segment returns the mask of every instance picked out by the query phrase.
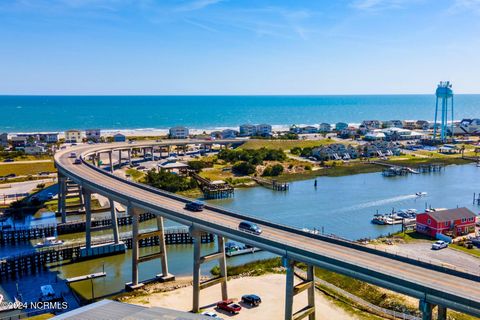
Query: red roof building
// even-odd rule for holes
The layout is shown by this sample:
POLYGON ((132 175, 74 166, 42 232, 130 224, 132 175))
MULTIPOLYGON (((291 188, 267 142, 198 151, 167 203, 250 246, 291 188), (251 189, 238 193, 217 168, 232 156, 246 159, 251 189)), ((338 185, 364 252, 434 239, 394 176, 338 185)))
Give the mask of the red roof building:
POLYGON ((417 214, 416 219, 416 228, 417 232, 425 234, 435 238, 437 233, 441 233, 453 237, 464 235, 475 231, 476 215, 475 213, 466 208, 458 208, 454 209, 434 211, 417 214))

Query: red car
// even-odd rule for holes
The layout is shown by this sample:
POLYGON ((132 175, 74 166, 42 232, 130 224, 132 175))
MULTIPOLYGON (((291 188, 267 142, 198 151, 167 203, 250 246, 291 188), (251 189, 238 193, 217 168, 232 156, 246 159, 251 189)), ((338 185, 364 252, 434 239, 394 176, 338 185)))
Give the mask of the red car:
POLYGON ((227 300, 221 301, 217 303, 217 308, 223 310, 224 310, 232 314, 236 314, 240 312, 241 308, 241 306, 233 302, 233 300, 229 299, 227 300))

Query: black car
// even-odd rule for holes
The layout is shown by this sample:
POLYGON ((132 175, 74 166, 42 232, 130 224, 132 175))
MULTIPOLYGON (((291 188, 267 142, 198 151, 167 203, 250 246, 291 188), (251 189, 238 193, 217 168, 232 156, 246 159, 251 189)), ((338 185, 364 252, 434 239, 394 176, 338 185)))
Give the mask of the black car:
POLYGON ((204 207, 204 203, 201 201, 193 201, 186 203, 185 208, 186 210, 198 212, 201 211, 203 211, 204 207))
POLYGON ((240 223, 238 228, 243 231, 256 234, 257 235, 261 234, 262 233, 262 229, 257 225, 254 223, 246 221, 244 221, 240 223))
POLYGON ((241 299, 242 302, 251 306, 257 306, 262 302, 260 297, 254 294, 249 294, 247 295, 243 295, 241 299))
POLYGON ((6 159, 2 162, 14 162, 14 159, 8 158, 9 159, 6 159))

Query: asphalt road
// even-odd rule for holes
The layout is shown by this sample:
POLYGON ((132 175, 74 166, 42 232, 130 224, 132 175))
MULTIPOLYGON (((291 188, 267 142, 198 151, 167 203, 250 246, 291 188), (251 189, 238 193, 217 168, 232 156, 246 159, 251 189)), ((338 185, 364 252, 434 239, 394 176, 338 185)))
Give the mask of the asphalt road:
MULTIPOLYGON (((391 277, 408 281, 413 287, 418 285, 422 286, 427 290, 434 290, 440 293, 445 292, 459 298, 466 298, 475 303, 480 304, 480 292, 477 288, 477 282, 442 272, 429 269, 408 263, 338 244, 334 244, 304 236, 300 234, 260 224, 264 232, 259 236, 247 235, 252 239, 268 238, 276 243, 276 247, 283 248, 290 246, 303 249, 309 252, 336 260, 340 263, 347 263, 353 266, 366 268, 385 278, 391 277)), ((207 221, 220 227, 226 227, 236 231, 241 220, 213 210, 207 210, 197 213, 184 210, 184 203, 167 197, 162 196, 129 184, 120 182, 107 174, 101 173, 84 164, 74 165, 72 159, 67 157, 73 149, 61 151, 55 155, 57 165, 91 183, 96 184, 116 194, 128 195, 135 199, 149 204, 149 207, 175 212, 176 216, 181 219, 189 220, 193 217, 207 221)), ((100 148, 119 147, 132 147, 127 144, 117 144, 108 145, 76 147, 75 151, 80 154, 92 150, 100 150, 100 148)))

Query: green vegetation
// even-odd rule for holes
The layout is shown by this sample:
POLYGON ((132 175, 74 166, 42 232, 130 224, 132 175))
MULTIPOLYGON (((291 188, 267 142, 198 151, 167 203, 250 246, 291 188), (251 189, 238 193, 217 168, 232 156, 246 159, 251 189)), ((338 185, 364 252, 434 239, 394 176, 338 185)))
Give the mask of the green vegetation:
POLYGON ((39 160, 44 160, 53 158, 49 155, 27 155, 22 151, 9 151, 1 150, 0 153, 0 161, 2 161, 6 159, 12 159, 16 161, 20 161, 39 160))
POLYGON ((473 246, 469 250, 469 248, 459 244, 451 244, 448 246, 452 249, 461 251, 474 256, 480 257, 480 250, 477 248, 473 246))
POLYGON ((145 177, 145 173, 142 172, 132 168, 133 169, 127 169, 126 172, 127 175, 131 175, 130 176, 133 180, 137 182, 141 182, 144 177, 145 177))
POLYGON ((283 166, 279 164, 276 164, 272 166, 267 166, 264 170, 262 174, 262 176, 277 176, 281 174, 284 170, 283 166))
POLYGON ((49 162, 42 162, 20 163, 14 163, 16 162, 10 163, 0 164, 0 176, 4 176, 9 174, 22 175, 34 175, 40 172, 56 172, 53 161, 49 162))
POLYGON ((248 175, 253 174, 256 170, 256 166, 248 162, 244 161, 237 161, 232 167, 232 172, 238 175, 248 175))
POLYGON ((214 166, 214 162, 216 161, 209 159, 211 160, 192 160, 187 163, 190 168, 191 169, 196 171, 199 172, 203 169, 206 168, 211 168, 214 166))
MULTIPOLYGON (((274 258, 256 261, 237 266, 227 266, 227 272, 228 276, 234 276, 243 275, 247 274, 253 276, 257 276, 262 275, 268 273, 278 273, 283 272, 282 265, 282 261, 280 257, 276 257, 278 258, 274 258)), ((210 271, 212 275, 216 276, 220 276, 220 270, 218 266, 214 266, 210 271)))
POLYGON ((262 148, 258 149, 238 149, 234 150, 224 149, 216 156, 220 159, 232 163, 240 161, 248 162, 253 165, 261 164, 265 161, 282 161, 286 160, 287 156, 282 149, 273 149, 262 148))
POLYGON ((145 178, 145 183, 156 188, 172 192, 187 191, 185 190, 193 189, 197 187, 197 182, 193 179, 186 177, 180 176, 176 174, 161 170, 159 173, 154 170, 147 171, 145 178))
POLYGON ((296 147, 301 148, 309 147, 311 148, 323 145, 328 145, 333 143, 337 143, 336 141, 331 139, 313 140, 262 140, 250 139, 245 142, 240 148, 245 150, 250 149, 259 149, 263 148, 276 149, 280 149, 284 151, 289 150, 296 147))
MULTIPOLYGON (((79 197, 75 197, 71 198, 67 198, 65 201, 66 203, 66 207, 69 209, 82 206, 79 197)), ((54 199, 47 201, 43 204, 46 210, 55 212, 58 211, 58 201, 57 199, 54 199)), ((102 208, 99 202, 98 199, 92 198, 91 201, 91 208, 94 210, 102 208)))

